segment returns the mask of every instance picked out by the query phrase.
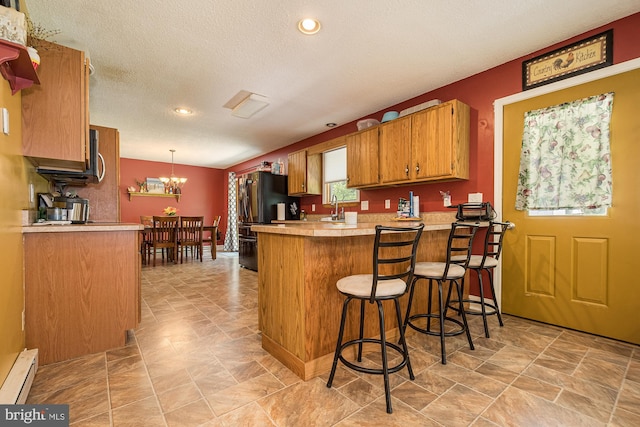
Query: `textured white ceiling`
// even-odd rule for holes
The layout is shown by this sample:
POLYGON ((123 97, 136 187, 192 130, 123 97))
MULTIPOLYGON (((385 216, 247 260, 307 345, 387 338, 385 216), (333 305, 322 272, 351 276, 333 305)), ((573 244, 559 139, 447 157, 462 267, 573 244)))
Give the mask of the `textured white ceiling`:
POLYGON ((175 149, 175 163, 209 167, 225 168, 327 130, 325 123, 344 124, 442 86, 567 39, 588 30, 640 11, 639 0, 456 0, 325 0, 321 1, 285 0, 192 0, 188 1, 132 0, 89 1, 83 0, 26 0, 31 19, 49 29, 60 29, 55 42, 87 51, 96 70, 90 81, 90 111, 91 123, 120 129, 121 157, 170 163, 170 149, 175 149), (272 104, 250 119, 236 118, 223 105, 241 89, 267 96, 272 104), (305 36, 297 31, 297 20, 310 16, 320 19, 323 28, 316 36, 305 36), (178 117, 172 110, 179 105, 194 110, 192 117, 178 117))

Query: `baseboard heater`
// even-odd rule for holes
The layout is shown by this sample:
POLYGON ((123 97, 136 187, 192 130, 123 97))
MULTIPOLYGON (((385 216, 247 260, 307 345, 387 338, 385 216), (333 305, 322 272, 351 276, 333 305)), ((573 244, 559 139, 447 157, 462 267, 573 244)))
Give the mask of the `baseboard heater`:
POLYGON ((38 349, 25 350, 19 354, 2 386, 0 389, 0 404, 23 404, 25 403, 35 376, 38 366, 38 349))

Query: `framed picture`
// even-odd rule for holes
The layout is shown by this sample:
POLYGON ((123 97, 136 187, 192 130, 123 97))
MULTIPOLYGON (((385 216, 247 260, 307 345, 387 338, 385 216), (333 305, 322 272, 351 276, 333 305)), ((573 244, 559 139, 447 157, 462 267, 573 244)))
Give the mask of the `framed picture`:
POLYGON ((18 11, 20 11, 20 1, 18 0, 0 0, 0 5, 7 7, 13 8, 17 10, 18 11))
POLYGON ((150 193, 163 193, 165 192, 165 188, 164 184, 160 179, 156 178, 146 178, 146 182, 147 192, 150 193))
POLYGON ((602 33, 526 61, 522 62, 522 80, 523 90, 527 90, 553 82, 601 68, 612 65, 613 61, 613 29, 602 33))

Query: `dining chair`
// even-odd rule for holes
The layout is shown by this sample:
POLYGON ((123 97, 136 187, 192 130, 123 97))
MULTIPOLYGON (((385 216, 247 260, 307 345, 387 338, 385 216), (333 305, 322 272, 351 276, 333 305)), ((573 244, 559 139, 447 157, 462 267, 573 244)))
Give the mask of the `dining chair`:
POLYGON ((210 243, 211 245, 211 250, 212 258, 216 260, 216 250, 217 236, 218 228, 221 217, 222 216, 218 215, 214 217, 212 224, 212 225, 217 228, 211 232, 211 236, 209 237, 203 238, 203 243, 210 243))
POLYGON ((167 261, 173 259, 174 263, 177 263, 177 249, 179 221, 180 217, 174 216, 153 216, 152 240, 153 256, 153 265, 155 268, 157 249, 167 249, 167 261))
POLYGON ((140 251, 142 256, 142 260, 144 264, 148 264, 150 260, 151 256, 152 246, 152 240, 153 216, 142 216, 141 214, 140 219, 141 224, 146 228, 142 232, 142 236, 140 244, 140 251))
POLYGON ((203 260, 203 230, 204 216, 180 216, 180 223, 178 243, 180 254, 180 263, 183 264, 184 252, 191 248, 191 252, 194 257, 199 256, 201 263, 203 260))

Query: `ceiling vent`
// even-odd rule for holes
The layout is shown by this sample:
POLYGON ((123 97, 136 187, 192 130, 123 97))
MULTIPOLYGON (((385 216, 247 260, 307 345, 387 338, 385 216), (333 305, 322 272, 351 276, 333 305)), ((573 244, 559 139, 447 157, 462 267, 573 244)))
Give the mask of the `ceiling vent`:
POLYGON ((251 117, 269 105, 269 101, 265 96, 242 90, 227 102, 223 107, 231 109, 234 116, 247 119, 251 117))

